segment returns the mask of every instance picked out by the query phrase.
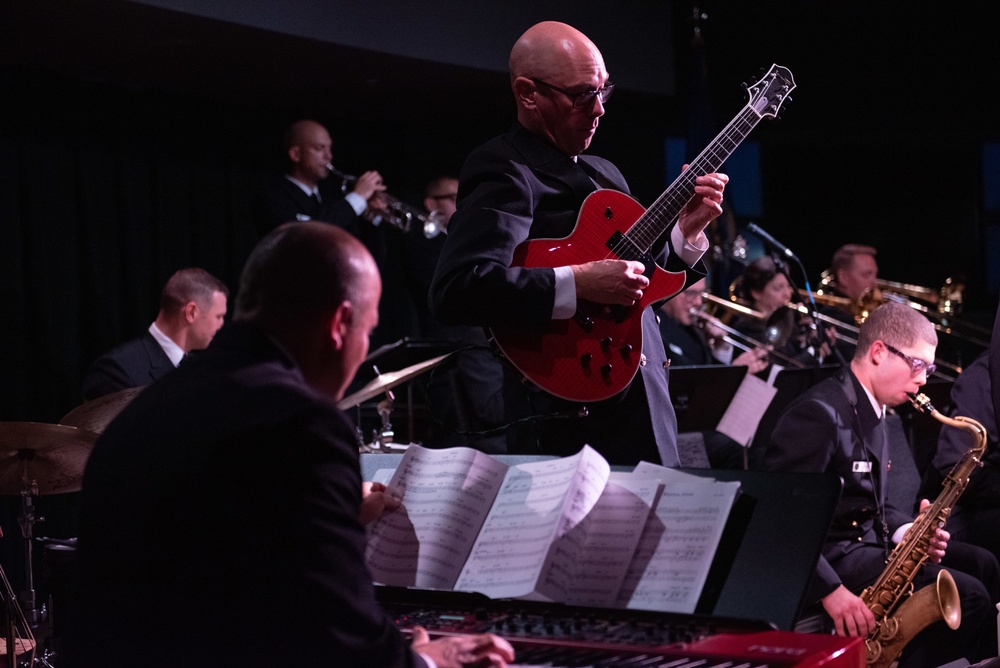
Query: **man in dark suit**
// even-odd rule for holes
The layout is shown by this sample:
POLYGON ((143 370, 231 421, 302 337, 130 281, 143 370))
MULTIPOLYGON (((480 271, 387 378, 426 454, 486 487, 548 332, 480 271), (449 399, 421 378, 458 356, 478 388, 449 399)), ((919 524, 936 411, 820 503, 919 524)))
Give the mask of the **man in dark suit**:
MULTIPOLYGON (((1000 437, 990 387, 989 351, 983 351, 962 373, 952 387, 951 396, 953 407, 950 414, 954 417, 961 416, 973 419, 982 424, 987 434, 987 451, 980 459, 982 466, 974 472, 948 521, 948 527, 954 538, 984 547, 1000 558, 1000 491, 1000 437)), ((932 462, 932 469, 928 472, 927 490, 940 490, 941 483, 957 462, 965 456, 974 444, 967 430, 945 425, 941 429, 932 462)))
POLYGON ((490 634, 429 641, 425 631, 416 631, 411 649, 376 602, 372 579, 364 563, 364 520, 372 520, 397 504, 376 489, 363 498, 357 444, 350 422, 335 406, 367 353, 369 336, 377 323, 381 284, 374 261, 357 240, 331 225, 307 222, 285 224, 262 240, 251 255, 242 275, 234 318, 207 350, 137 396, 108 427, 90 455, 84 476, 78 549, 76 606, 68 624, 66 666, 299 666, 426 666, 429 659, 440 668, 468 665, 502 666, 514 656, 508 643, 490 634))
MULTIPOLYGON (((573 229, 582 200, 600 186, 628 191, 619 169, 605 159, 581 155, 589 145, 613 87, 598 48, 582 33, 563 23, 543 22, 527 30, 513 47, 510 58, 510 78, 517 108, 517 124, 507 133, 479 147, 468 158, 460 175, 459 206, 449 225, 449 231, 431 289, 432 312, 441 320, 455 324, 543 326, 552 321, 574 317, 577 299, 612 305, 632 305, 649 284, 640 262, 612 259, 552 268, 511 267, 515 247, 528 238, 567 236, 573 229)), ((589 443, 615 464, 635 464, 640 458, 677 466, 676 421, 667 390, 666 359, 651 306, 642 313, 643 346, 638 374, 629 387, 617 396, 585 407, 531 389, 513 372, 506 377, 504 399, 508 423, 518 423, 507 431, 510 452, 569 454, 589 443)), ((710 174, 697 177, 694 198, 682 209, 679 222, 652 247, 658 261, 668 269, 689 271, 688 284, 703 270, 692 270, 709 244, 703 230, 720 212, 726 175, 710 174)))
POLYGON ((670 300, 663 304, 658 313, 660 332, 672 366, 693 366, 723 364, 748 367, 748 373, 755 374, 768 367, 768 351, 761 347, 756 347, 734 356, 734 346, 725 340, 725 333, 718 325, 716 320, 707 314, 694 315, 691 310, 700 311, 704 300, 702 295, 706 288, 706 281, 703 277, 670 300), (697 316, 704 320, 704 327, 698 327, 697 316))
POLYGON ((293 221, 316 220, 334 224, 365 240, 373 235, 372 224, 364 219, 370 208, 377 209, 383 207, 377 195, 386 190, 378 171, 367 171, 358 176, 350 191, 345 194, 340 190, 340 183, 335 187, 327 187, 332 157, 330 134, 324 126, 314 120, 302 119, 291 124, 285 134, 282 145, 286 167, 284 175, 272 179, 265 188, 266 206, 260 210, 265 215, 259 225, 261 235, 280 224, 293 221))
POLYGON ((227 308, 228 289, 224 283, 201 268, 185 268, 174 273, 163 287, 159 311, 155 320, 143 335, 120 345, 95 360, 85 375, 83 383, 83 399, 88 400, 130 388, 146 386, 175 368, 187 353, 206 348, 223 323, 227 308))
MULTIPOLYGON (((783 471, 827 471, 839 474, 845 483, 817 569, 811 594, 830 616, 839 635, 870 635, 876 619, 858 594, 877 580, 893 545, 903 540, 912 519, 911 510, 894 507, 888 493, 890 464, 884 425, 884 406, 897 406, 918 391, 934 368, 936 333, 927 318, 903 304, 888 303, 873 311, 862 326, 854 359, 838 375, 815 386, 790 405, 777 424, 763 459, 762 468, 783 471)), ((916 590, 933 583, 943 565, 953 575, 961 598, 961 628, 952 632, 940 621, 929 626, 909 643, 901 659, 902 666, 938 666, 963 657, 973 662, 997 655, 996 601, 1000 600, 1000 568, 992 554, 978 547, 949 540, 949 533, 940 527, 926 538, 928 560, 913 578, 916 590)))

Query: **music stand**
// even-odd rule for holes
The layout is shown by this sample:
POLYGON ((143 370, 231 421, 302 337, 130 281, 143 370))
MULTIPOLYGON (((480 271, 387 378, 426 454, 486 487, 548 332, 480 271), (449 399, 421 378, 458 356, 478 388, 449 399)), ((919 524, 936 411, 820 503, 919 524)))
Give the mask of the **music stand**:
POLYGON ((842 488, 841 478, 834 473, 800 473, 769 471, 742 471, 734 469, 684 469, 688 473, 720 480, 740 482, 741 492, 732 511, 703 591, 696 612, 722 617, 762 620, 781 630, 792 630, 804 608, 811 603, 806 597, 842 488))
POLYGON ((669 392, 676 414, 679 433, 714 431, 739 387, 747 371, 747 366, 729 366, 721 365, 714 365, 679 367, 671 367, 669 377, 669 392))

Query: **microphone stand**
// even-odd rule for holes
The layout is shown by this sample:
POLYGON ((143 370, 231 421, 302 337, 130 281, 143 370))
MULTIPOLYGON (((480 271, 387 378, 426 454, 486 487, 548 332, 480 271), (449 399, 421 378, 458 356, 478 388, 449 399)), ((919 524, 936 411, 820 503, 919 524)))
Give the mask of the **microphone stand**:
MULTIPOLYGON (((806 290, 812 307, 811 314, 813 322, 812 326, 816 333, 817 341, 821 342, 827 340, 825 325, 820 319, 818 309, 809 281, 808 276, 801 261, 788 247, 781 243, 755 223, 749 223, 747 226, 748 230, 757 235, 777 249, 788 258, 794 260, 801 272, 806 290)), ((846 367, 847 363, 839 349, 835 344, 831 344, 832 351, 842 367, 846 367)), ((813 367, 818 380, 820 361, 817 356, 813 367)))

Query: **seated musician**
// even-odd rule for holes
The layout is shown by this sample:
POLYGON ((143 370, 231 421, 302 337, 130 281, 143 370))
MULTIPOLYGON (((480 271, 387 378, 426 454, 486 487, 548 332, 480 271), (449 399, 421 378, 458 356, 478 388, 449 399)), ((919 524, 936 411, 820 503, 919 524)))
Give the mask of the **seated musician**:
MULTIPOLYGON (((585 155, 613 89, 603 57, 591 40, 569 25, 549 21, 530 27, 512 47, 509 65, 518 118, 512 129, 471 152, 460 174, 458 211, 452 217, 431 290, 432 311, 444 322, 490 327, 515 325, 528 330, 547 327, 551 321, 573 318, 579 299, 600 304, 632 306, 650 284, 640 261, 605 258, 608 250, 577 264, 552 267, 512 267, 515 247, 528 238, 562 238, 572 233, 583 199, 600 187, 628 192, 623 176, 610 161, 585 155)), ((510 453, 574 454, 587 442, 614 464, 636 464, 640 459, 677 467, 676 418, 668 395, 666 359, 651 305, 641 310, 642 348, 630 353, 639 357, 638 372, 625 389, 613 397, 583 405, 557 397, 525 382, 522 374, 505 367, 504 397, 510 453)), ((660 266, 687 272, 687 284, 703 273, 699 259, 709 245, 703 230, 720 212, 726 175, 713 173, 695 177, 694 196, 682 209, 678 220, 652 247, 660 266)), ((586 224, 600 235, 603 216, 586 224)))
MULTIPOLYGON (((915 572, 912 582, 916 590, 933 583, 940 569, 947 567, 957 585, 961 604, 961 626, 953 631, 940 621, 929 625, 905 646, 900 667, 940 666, 963 657, 973 663, 997 655, 997 603, 1000 598, 1000 567, 990 551, 950 539, 950 533, 932 523, 926 533, 909 532, 912 514, 893 505, 888 489, 892 482, 884 422, 885 409, 905 402, 908 394, 919 392, 933 366, 937 337, 933 326, 923 315, 903 304, 887 303, 871 313, 862 326, 854 359, 835 376, 819 383, 793 402, 780 418, 762 460, 763 470, 837 473, 844 486, 807 600, 819 602, 840 635, 867 636, 875 629, 875 616, 860 594, 882 575, 892 547, 902 541, 914 546, 913 558, 926 554, 929 560, 915 572)), ((928 505, 926 499, 920 503, 922 512, 928 505)))
POLYGON ((774 256, 763 256, 749 263, 743 272, 741 285, 742 297, 755 312, 754 316, 741 314, 732 321, 732 327, 753 340, 770 347, 771 352, 781 366, 807 367, 822 362, 831 352, 829 341, 817 335, 809 316, 789 306, 795 295, 794 285, 783 262, 774 256))
MULTIPOLYGON (((876 260, 876 249, 871 246, 851 243, 843 245, 835 251, 831 260, 830 273, 832 280, 827 291, 838 300, 837 304, 820 305, 819 309, 820 313, 851 326, 857 326, 856 315, 865 299, 871 296, 877 286, 878 268, 876 260)), ((854 353, 854 345, 845 339, 841 339, 835 344, 845 360, 850 360, 854 353)))
POLYGON ((426 630, 416 629, 409 644, 378 604, 372 579, 364 560, 366 523, 399 504, 378 488, 363 496, 356 438, 349 419, 335 406, 368 352, 370 335, 377 322, 381 282, 374 260, 357 239, 333 225, 311 221, 287 223, 268 234, 253 251, 242 274, 234 318, 205 351, 142 392, 111 423, 93 449, 84 476, 74 606, 60 663, 68 668, 102 666, 192 667, 335 666, 426 667, 503 666, 514 660, 512 646, 492 633, 429 640, 426 630))
MULTIPOLYGON (((948 521, 948 529, 954 538, 986 548, 1000 559, 1000 532, 996 529, 1000 521, 1000 453, 997 421, 992 399, 988 351, 984 351, 966 368, 955 382, 951 391, 952 406, 951 417, 962 416, 978 421, 988 433, 986 453, 980 459, 982 466, 970 477, 968 486, 959 499, 948 521)), ((958 461, 967 454, 974 443, 966 430, 945 425, 941 428, 931 469, 927 472, 924 489, 929 493, 940 488, 941 483, 958 461)))

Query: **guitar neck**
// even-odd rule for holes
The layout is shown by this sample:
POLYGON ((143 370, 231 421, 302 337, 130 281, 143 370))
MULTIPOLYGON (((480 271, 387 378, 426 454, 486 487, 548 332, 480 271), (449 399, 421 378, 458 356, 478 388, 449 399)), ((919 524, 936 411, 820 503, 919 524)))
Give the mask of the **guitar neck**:
POLYGON ((696 177, 717 171, 764 116, 774 117, 795 86, 791 73, 788 69, 777 65, 772 65, 769 71, 756 83, 748 87, 750 101, 707 147, 703 150, 640 218, 625 235, 635 248, 647 253, 652 245, 666 230, 694 195, 696 177))
POLYGON ((626 235, 640 249, 649 250, 654 243, 677 217, 684 205, 694 197, 695 180, 699 176, 717 171, 757 124, 761 118, 748 104, 691 163, 645 212, 626 235))

